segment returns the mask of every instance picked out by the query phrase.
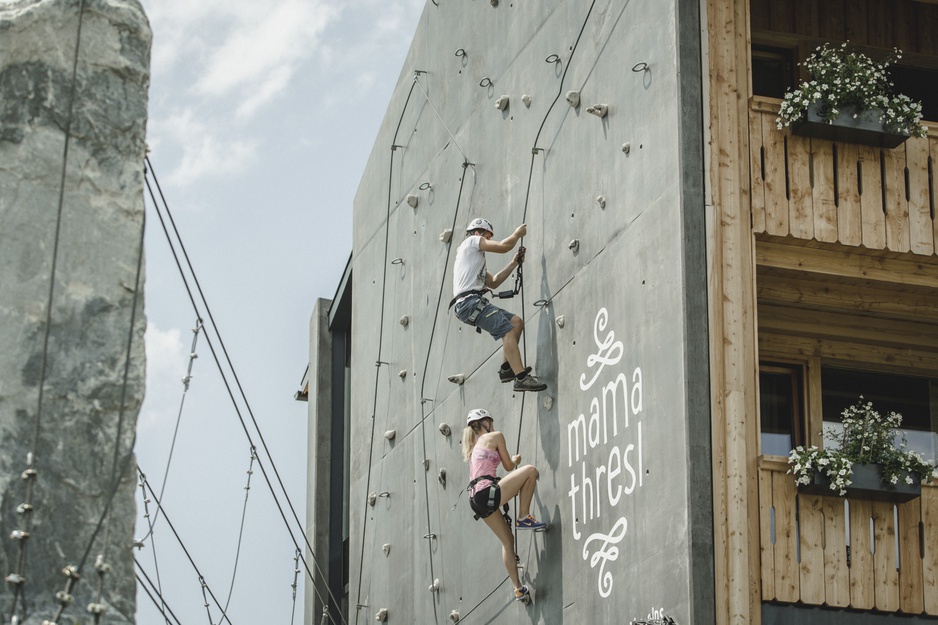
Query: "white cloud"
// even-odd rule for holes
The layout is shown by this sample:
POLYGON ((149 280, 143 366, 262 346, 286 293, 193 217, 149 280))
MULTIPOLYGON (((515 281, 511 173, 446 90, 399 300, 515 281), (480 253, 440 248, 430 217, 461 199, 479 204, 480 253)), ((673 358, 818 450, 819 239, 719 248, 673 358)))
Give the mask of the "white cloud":
POLYGON ((256 144, 252 141, 238 138, 217 124, 210 125, 200 120, 193 109, 184 109, 163 121, 157 121, 151 131, 156 137, 167 138, 179 147, 181 154, 177 165, 169 175, 169 181, 180 186, 186 186, 206 176, 223 176, 242 172, 255 160, 256 144))
POLYGON ((227 35, 223 44, 213 50, 203 78, 198 87, 199 92, 216 97, 226 95, 239 88, 254 91, 258 85, 269 85, 268 75, 274 71, 287 72, 286 79, 294 72, 298 63, 316 52, 321 34, 339 13, 337 8, 302 0, 286 0, 275 5, 259 5, 266 9, 256 14, 247 12, 240 15, 238 24, 227 35))

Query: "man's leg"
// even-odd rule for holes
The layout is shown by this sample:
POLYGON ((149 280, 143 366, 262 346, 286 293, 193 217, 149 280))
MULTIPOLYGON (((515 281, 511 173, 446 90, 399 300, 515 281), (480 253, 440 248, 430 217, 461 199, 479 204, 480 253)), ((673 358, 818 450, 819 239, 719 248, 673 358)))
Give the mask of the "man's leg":
POLYGON ((523 320, 516 315, 511 318, 512 329, 502 338, 503 344, 503 359, 507 361, 515 375, 524 371, 524 367, 521 356, 519 346, 519 342, 523 329, 523 320))

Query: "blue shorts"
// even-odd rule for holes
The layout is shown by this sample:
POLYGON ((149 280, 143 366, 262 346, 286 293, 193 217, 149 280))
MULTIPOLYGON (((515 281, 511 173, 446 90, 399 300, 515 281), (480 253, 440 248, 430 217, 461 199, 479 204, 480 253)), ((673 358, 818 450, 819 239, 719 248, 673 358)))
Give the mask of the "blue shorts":
MULTIPOLYGON (((511 320, 515 315, 493 305, 483 298, 484 306, 476 321, 476 326, 489 333, 496 340, 502 339, 512 328, 511 320)), ((461 322, 468 323, 469 318, 481 298, 475 295, 469 295, 455 305, 455 315, 461 322)))

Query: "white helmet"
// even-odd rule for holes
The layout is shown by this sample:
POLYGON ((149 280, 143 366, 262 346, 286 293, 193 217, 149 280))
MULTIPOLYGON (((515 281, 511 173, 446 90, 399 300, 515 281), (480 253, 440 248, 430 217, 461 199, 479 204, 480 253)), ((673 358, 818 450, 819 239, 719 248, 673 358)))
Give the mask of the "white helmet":
POLYGON ((473 409, 468 413, 467 420, 467 426, 472 424, 473 422, 481 420, 487 418, 494 420, 492 416, 487 410, 483 409, 473 409))
POLYGON ((479 229, 486 230, 494 235, 494 231, 489 221, 485 219, 481 218, 476 218, 471 221, 467 227, 465 231, 470 232, 479 229))

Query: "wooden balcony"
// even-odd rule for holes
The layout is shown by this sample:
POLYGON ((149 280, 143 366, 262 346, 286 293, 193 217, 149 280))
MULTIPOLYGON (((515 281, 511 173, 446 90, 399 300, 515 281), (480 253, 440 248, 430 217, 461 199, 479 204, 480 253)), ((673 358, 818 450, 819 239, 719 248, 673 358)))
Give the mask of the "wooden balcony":
POLYGON ((851 499, 833 497, 798 494, 786 460, 763 457, 759 464, 759 490, 762 600, 912 614, 938 615, 938 486, 923 486, 921 497, 900 505, 851 499))
POLYGON ((750 169, 752 224, 754 233, 782 236, 902 253, 933 255, 938 247, 938 221, 935 214, 938 200, 938 128, 931 124, 927 138, 911 138, 897 148, 890 150, 793 136, 788 128, 777 130, 776 123, 780 100, 755 97, 751 99, 749 124, 751 153, 750 169))

